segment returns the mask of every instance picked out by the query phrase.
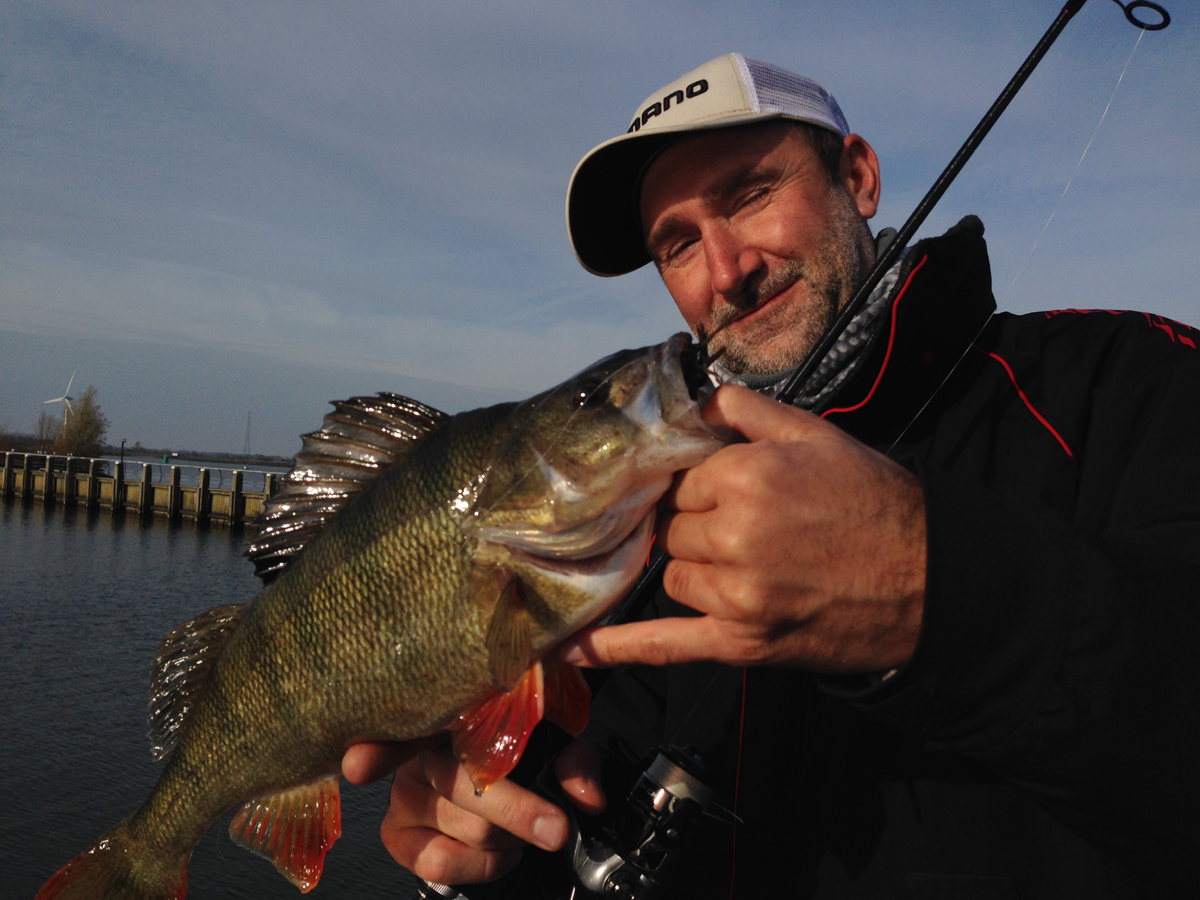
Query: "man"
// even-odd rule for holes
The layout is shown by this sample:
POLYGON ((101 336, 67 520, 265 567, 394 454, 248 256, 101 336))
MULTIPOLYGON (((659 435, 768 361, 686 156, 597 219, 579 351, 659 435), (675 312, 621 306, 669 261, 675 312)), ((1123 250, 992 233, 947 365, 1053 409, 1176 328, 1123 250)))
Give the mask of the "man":
MULTIPOLYGON (((970 217, 946 235, 911 247, 825 358, 794 409, 736 384, 719 388, 704 413, 747 437, 677 479, 658 532, 671 557, 661 593, 640 621, 586 633, 562 651, 576 665, 619 668, 596 696, 590 730, 557 760, 565 794, 587 813, 604 807, 598 773, 628 772, 660 743, 688 744, 705 757, 720 802, 744 819, 736 830, 713 821, 691 838, 679 876, 678 896, 949 897, 1168 896, 1195 871, 1200 743, 1197 732, 1200 553, 1200 333, 1151 315, 1069 311, 1028 316, 995 315, 982 224, 970 217)), ((876 212, 880 164, 866 141, 851 132, 831 95, 806 78, 733 54, 709 62, 646 99, 625 134, 591 151, 578 166, 568 193, 568 227, 581 264, 600 275, 618 275, 652 260, 690 328, 708 338, 722 377, 768 392, 802 361, 860 284, 877 251, 864 222, 876 212)), ((566 837, 566 818, 555 806, 507 781, 478 797, 445 749, 424 749, 398 770, 382 838, 397 860, 428 880, 455 884, 492 879, 513 865, 524 841, 553 851, 566 837)), ((415 749, 363 745, 348 753, 343 769, 356 782, 378 777, 415 749)))

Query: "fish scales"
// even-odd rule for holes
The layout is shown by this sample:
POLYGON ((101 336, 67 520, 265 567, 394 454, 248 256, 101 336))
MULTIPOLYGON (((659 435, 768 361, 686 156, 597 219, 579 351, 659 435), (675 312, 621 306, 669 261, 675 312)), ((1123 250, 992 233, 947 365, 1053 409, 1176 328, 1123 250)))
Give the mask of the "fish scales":
MULTIPOLYGON (((217 628, 203 616, 167 637, 161 659, 174 647, 187 665, 206 668, 193 694, 163 695, 182 711, 162 746, 171 752, 149 801, 48 881, 37 897, 182 898, 188 856, 201 835, 228 810, 249 803, 232 828, 238 841, 270 857, 303 890, 315 886, 325 851, 340 832, 336 775, 347 746, 366 740, 408 740, 452 727, 460 754, 486 784, 503 774, 489 754, 522 743, 542 711, 542 654, 615 603, 637 576, 648 547, 655 505, 676 471, 705 459, 729 438, 702 423, 682 361, 691 344, 683 335, 665 344, 608 358, 542 396, 446 418, 427 410, 429 434, 414 426, 411 442, 362 443, 377 420, 343 403, 317 436, 330 460, 339 453, 352 463, 313 462, 309 470, 341 473, 359 457, 393 458, 352 497, 244 611, 227 608, 232 628, 217 628), (494 711, 503 725, 493 747, 471 750, 472 716, 494 711)), ((299 461, 289 497, 302 530, 309 526, 306 486, 299 461)), ((316 477, 313 491, 328 487, 316 477)))

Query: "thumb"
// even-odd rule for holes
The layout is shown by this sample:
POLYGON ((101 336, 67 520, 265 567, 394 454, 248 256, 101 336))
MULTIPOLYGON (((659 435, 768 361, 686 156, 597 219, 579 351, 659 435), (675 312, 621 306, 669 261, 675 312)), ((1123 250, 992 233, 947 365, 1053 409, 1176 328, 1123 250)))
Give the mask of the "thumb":
POLYGON ((772 440, 783 442, 798 441, 832 427, 810 412, 787 405, 743 386, 730 384, 721 386, 703 409, 703 419, 710 424, 733 428, 751 441, 772 440))
POLYGON ((569 799, 586 813, 594 815, 604 811, 606 807, 606 799, 600 783, 600 757, 595 748, 581 741, 576 740, 561 752, 555 764, 555 771, 564 792, 569 799))

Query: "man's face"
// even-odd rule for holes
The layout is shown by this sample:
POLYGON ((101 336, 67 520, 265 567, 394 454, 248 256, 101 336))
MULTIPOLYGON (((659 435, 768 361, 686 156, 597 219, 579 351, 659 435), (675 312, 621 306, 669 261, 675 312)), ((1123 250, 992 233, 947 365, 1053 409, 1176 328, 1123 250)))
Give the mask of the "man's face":
POLYGON ((675 302, 693 332, 711 334, 710 351, 723 351, 721 362, 735 372, 771 373, 789 369, 803 360, 841 307, 848 302, 874 258, 873 244, 863 217, 874 213, 874 202, 864 205, 844 184, 832 185, 816 152, 792 127, 775 125, 723 130, 690 137, 664 151, 650 166, 643 183, 640 209, 648 250, 675 302))

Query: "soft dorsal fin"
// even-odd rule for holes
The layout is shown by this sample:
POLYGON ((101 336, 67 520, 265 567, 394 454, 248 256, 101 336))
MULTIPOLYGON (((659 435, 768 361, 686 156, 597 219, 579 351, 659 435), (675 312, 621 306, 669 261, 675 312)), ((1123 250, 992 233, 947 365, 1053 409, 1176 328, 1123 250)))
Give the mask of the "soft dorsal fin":
POLYGON ((282 488, 265 503, 261 531, 246 551, 264 585, 273 581, 327 523, 352 501, 377 474, 405 454, 417 441, 442 425, 450 416, 409 398, 383 391, 374 397, 357 396, 344 401, 333 401, 334 411, 325 416, 323 429, 302 436, 303 446, 290 473, 284 477, 282 488))
POLYGON ((194 702, 195 695, 206 679, 212 663, 239 622, 246 608, 243 604, 216 607, 176 628, 165 636, 152 668, 149 733, 154 758, 162 760, 176 743, 194 702))
POLYGON ((325 854, 341 834, 340 790, 338 776, 332 775, 312 783, 299 786, 277 794, 248 802, 234 815, 230 825, 230 836, 238 844, 271 860, 285 877, 305 893, 315 887, 322 873, 325 854))

